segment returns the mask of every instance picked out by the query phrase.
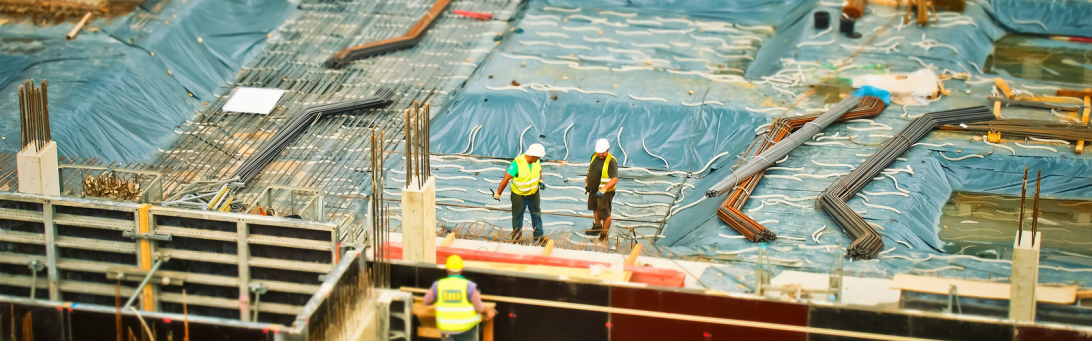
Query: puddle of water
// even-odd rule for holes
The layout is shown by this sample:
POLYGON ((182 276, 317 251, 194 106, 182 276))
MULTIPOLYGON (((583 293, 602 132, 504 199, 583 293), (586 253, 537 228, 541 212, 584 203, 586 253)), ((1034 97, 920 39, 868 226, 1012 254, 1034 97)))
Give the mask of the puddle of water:
POLYGON ((986 63, 986 72, 992 72, 996 69, 1003 70, 1017 77, 1026 79, 1081 84, 1087 84, 1092 83, 1092 43, 1056 40, 1049 37, 1019 34, 1010 34, 997 41, 994 45, 994 51, 986 63))
MULTIPOLYGON (((1011 251, 1018 226, 1020 198, 990 194, 955 192, 942 209, 939 237, 945 244, 945 250, 949 253, 955 254, 959 253, 987 258, 1011 258, 1011 251)), ((1056 250, 1092 256, 1092 202, 1086 201, 1047 199, 1040 198, 1040 211, 1038 229, 1042 236, 1042 250, 1056 250)), ((1026 200, 1024 228, 1030 230, 1033 201, 1030 195, 1026 200)))

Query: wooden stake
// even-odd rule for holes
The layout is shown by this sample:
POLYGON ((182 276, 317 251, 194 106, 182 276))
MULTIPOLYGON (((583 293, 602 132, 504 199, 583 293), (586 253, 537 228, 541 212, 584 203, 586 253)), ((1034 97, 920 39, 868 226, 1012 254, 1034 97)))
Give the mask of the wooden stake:
MULTIPOLYGON (((1081 123, 1083 125, 1088 125, 1090 117, 1090 110, 1092 110, 1090 107, 1090 100, 1092 100, 1092 96, 1089 96, 1089 93, 1092 93, 1092 88, 1086 88, 1085 91, 1084 102, 1084 106, 1081 123)), ((1085 142, 1086 141, 1078 141, 1075 150, 1075 154, 1082 154, 1085 142)))
POLYGON ((633 247, 631 251, 627 257, 626 256, 625 265, 634 265, 643 248, 641 244, 637 243, 633 247))
POLYGON ((994 79, 995 83, 1005 96, 1005 97, 1009 99, 1014 99, 1015 95, 1011 89, 1004 80, 998 77, 994 79))
POLYGON ((451 245, 455 240, 456 236, 454 232, 450 232, 441 243, 439 246, 443 247, 447 247, 451 245))
POLYGON ((550 239, 549 239, 546 244, 542 253, 542 256, 550 256, 555 246, 555 244, 554 240, 550 239))
POLYGON ((79 32, 83 27, 89 20, 92 14, 91 12, 87 12, 71 31, 66 35, 66 40, 70 40, 74 39, 79 32))
POLYGON ((994 111, 995 118, 999 119, 1003 118, 1001 116, 1001 101, 996 101, 998 102, 994 102, 993 113, 994 111))

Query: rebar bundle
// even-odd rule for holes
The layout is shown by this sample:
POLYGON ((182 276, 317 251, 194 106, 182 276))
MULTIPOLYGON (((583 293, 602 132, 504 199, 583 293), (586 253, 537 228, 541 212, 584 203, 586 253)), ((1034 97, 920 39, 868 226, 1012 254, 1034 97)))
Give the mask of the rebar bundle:
POLYGON ((1092 140, 1092 126, 1083 125, 1076 123, 1050 122, 1039 120, 1017 119, 1000 119, 970 124, 966 124, 962 126, 954 124, 941 126, 940 130, 960 131, 984 133, 991 132, 999 132, 1005 135, 1054 139, 1069 141, 1087 141, 1092 140))
POLYGON ((118 200, 135 201, 140 196, 141 192, 140 186, 135 181, 135 177, 128 179, 122 179, 113 173, 96 177, 95 176, 87 175, 83 182, 84 196, 98 197, 118 200))
POLYGON ((369 278, 374 288, 388 288, 390 284, 390 256, 388 252, 387 243, 389 239, 390 229, 389 207, 384 198, 385 179, 386 175, 384 164, 385 153, 383 148, 384 132, 373 127, 371 137, 371 184, 372 192, 369 204, 371 217, 371 239, 373 255, 371 271, 369 278))
POLYGON ((21 140, 21 149, 26 150, 29 148, 36 152, 45 146, 51 139, 48 105, 47 86, 47 80, 42 80, 40 88, 35 87, 32 80, 26 80, 24 85, 18 88, 19 97, 21 140))
POLYGON ((430 104, 425 104, 422 108, 418 101, 414 101, 413 106, 405 111, 406 164, 406 189, 410 186, 416 178, 418 188, 423 187, 425 182, 431 175, 430 157, 430 104))
POLYGON ((423 16, 419 20, 405 35, 397 37, 342 49, 326 61, 324 65, 328 68, 342 68, 351 61, 405 48, 411 47, 417 44, 452 0, 438 0, 431 9, 423 16))
POLYGON ((245 184, 254 178, 265 166, 274 161, 291 142, 301 133, 314 124, 325 115, 332 115, 372 107, 384 105, 391 103, 394 92, 388 89, 380 88, 375 94, 370 97, 355 101, 336 103, 307 107, 299 114, 294 117, 264 145, 237 168, 232 177, 245 184))
POLYGON ((938 126, 949 124, 979 122, 992 119, 993 115, 989 108, 982 106, 928 113, 912 121, 895 136, 886 142, 883 147, 820 194, 816 201, 816 206, 825 211, 855 240, 847 250, 851 258, 873 259, 882 249, 883 245, 880 234, 860 216, 850 208, 846 202, 901 155, 911 148, 913 144, 938 126))
MULTIPOLYGON (((765 167, 756 174, 741 181, 739 185, 735 186, 718 210, 717 214, 719 218, 750 241, 755 242, 776 240, 776 234, 745 214, 741 210, 746 203, 751 193, 764 174, 765 167)), ((761 140, 754 154, 758 155, 783 139, 791 133, 809 122, 813 121, 821 115, 818 114, 809 114, 809 115, 781 118, 774 121, 762 135, 761 140)), ((878 116, 886 106, 881 98, 870 96, 864 96, 857 108, 840 117, 837 121, 844 121, 878 116)))
POLYGON ((829 110, 812 121, 807 123, 802 127, 779 143, 775 144, 758 155, 752 157, 748 162, 744 164, 727 177, 716 184, 706 192, 706 197, 715 197, 723 195, 732 190, 740 182, 762 171, 803 143, 810 139, 816 134, 852 109, 858 106, 861 98, 851 94, 843 99, 829 110))

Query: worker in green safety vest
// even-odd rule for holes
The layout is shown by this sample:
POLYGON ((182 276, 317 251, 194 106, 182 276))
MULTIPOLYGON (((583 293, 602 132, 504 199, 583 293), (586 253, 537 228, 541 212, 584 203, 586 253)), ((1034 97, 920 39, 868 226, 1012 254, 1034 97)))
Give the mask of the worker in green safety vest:
POLYGON ((501 181, 497 190, 493 195, 494 199, 499 200, 509 182, 512 182, 511 192, 512 214, 512 239, 518 241, 522 239, 523 216, 525 211, 530 211, 533 230, 534 244, 544 244, 539 190, 545 188, 542 178, 542 169, 539 161, 545 154, 545 148, 540 144, 536 143, 531 145, 524 154, 519 155, 513 160, 504 177, 501 181))
POLYGON ((615 188, 618 182, 618 165, 616 159, 609 153, 609 142, 605 139, 598 139, 595 145, 595 154, 592 155, 587 175, 585 179, 585 189, 588 196, 588 209, 593 212, 593 227, 585 232, 590 235, 599 235, 599 240, 605 240, 609 234, 611 219, 612 202, 615 194, 615 188))
POLYGON ((475 283, 464 278, 461 274, 463 266, 461 257, 457 255, 450 255, 446 262, 448 277, 435 282, 423 299, 425 305, 435 305, 437 326, 441 333, 442 341, 462 340, 473 341, 478 341, 478 325, 484 313, 484 320, 491 320, 497 312, 484 306, 481 300, 481 295, 475 283))

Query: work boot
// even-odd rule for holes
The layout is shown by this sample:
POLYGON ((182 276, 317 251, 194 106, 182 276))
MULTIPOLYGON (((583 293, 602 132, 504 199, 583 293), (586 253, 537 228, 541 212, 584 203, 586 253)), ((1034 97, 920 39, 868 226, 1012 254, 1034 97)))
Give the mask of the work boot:
POLYGON ((592 228, 585 231, 585 235, 592 235, 590 236, 600 235, 603 227, 602 224, 596 224, 592 223, 592 228))

